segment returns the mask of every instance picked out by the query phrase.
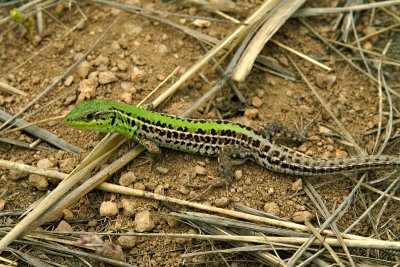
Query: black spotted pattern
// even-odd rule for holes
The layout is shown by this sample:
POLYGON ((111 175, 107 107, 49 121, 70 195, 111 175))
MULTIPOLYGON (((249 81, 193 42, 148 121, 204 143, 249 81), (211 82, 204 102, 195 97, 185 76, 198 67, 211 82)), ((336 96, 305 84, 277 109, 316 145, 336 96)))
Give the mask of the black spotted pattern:
MULTIPOLYGON (((154 124, 147 118, 139 116, 133 118, 131 113, 114 108, 115 112, 106 115, 111 118, 110 125, 117 127, 125 127, 128 125, 135 129, 135 138, 152 140, 158 145, 189 152, 197 153, 216 157, 223 146, 229 146, 233 145, 252 152, 247 152, 246 157, 254 157, 255 161, 266 168, 285 173, 307 175, 329 174, 350 171, 361 171, 400 166, 400 158, 393 156, 369 156, 357 158, 337 159, 313 159, 293 153, 286 148, 275 145, 259 133, 246 126, 240 126, 253 133, 249 135, 242 134, 228 129, 219 131, 212 129, 208 131, 199 127, 194 131, 190 132, 186 126, 181 126, 174 129, 173 125, 162 122, 154 122, 154 124)), ((207 122, 204 120, 181 120, 194 123, 202 123, 207 122)), ((225 121, 216 121, 217 124, 229 124, 225 121)), ((236 153, 235 157, 241 157, 241 153, 236 153)), ((107 117, 98 117, 98 120, 102 120, 107 117)), ((174 118, 173 116, 165 115, 161 115, 167 117, 174 118)))

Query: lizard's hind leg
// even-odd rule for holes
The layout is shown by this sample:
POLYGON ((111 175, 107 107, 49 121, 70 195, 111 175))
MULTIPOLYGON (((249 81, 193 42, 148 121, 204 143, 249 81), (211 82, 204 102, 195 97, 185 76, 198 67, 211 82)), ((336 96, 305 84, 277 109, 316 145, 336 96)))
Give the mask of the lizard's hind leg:
POLYGON ((233 166, 237 165, 242 164, 247 160, 253 160, 252 155, 249 149, 238 146, 224 146, 221 150, 218 159, 218 169, 220 177, 223 178, 226 185, 230 185, 233 180, 233 166))
POLYGON ((307 140, 307 134, 309 125, 300 129, 295 129, 284 124, 278 121, 273 121, 264 126, 260 131, 261 135, 268 139, 268 140, 275 141, 278 143, 288 143, 286 142, 302 143, 307 140))

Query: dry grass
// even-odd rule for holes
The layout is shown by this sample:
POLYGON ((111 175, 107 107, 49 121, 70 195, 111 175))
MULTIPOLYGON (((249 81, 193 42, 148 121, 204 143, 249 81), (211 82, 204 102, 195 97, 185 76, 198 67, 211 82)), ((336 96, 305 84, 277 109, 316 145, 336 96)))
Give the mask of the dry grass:
MULTIPOLYGON (((306 220, 305 225, 288 221, 283 218, 272 217, 259 211, 233 211, 111 184, 104 182, 145 150, 142 146, 136 146, 101 170, 92 173, 94 169, 116 154, 126 140, 117 134, 109 134, 98 144, 73 172, 66 174, 7 161, 0 160, 0 167, 24 171, 64 180, 41 201, 17 224, 0 226, 1 231, 0 250, 9 252, 7 258, 0 258, 6 264, 14 265, 11 259, 18 259, 32 265, 46 266, 46 261, 30 255, 28 248, 41 250, 46 255, 59 255, 66 258, 73 257, 85 262, 84 258, 89 257, 110 265, 133 266, 128 264, 96 255, 87 243, 80 243, 80 236, 89 236, 89 233, 57 233, 50 231, 35 232, 31 230, 44 224, 95 188, 109 192, 155 200, 174 205, 176 209, 191 208, 208 213, 190 212, 174 212, 169 214, 198 230, 200 234, 130 234, 136 236, 196 239, 210 241, 209 246, 204 245, 199 253, 182 253, 181 258, 217 254, 224 261, 226 255, 240 253, 247 256, 252 263, 256 262, 276 266, 305 266, 314 261, 321 265, 355 266, 359 264, 395 265, 400 245, 397 237, 381 228, 390 222, 382 222, 382 216, 390 201, 400 201, 396 194, 400 185, 400 178, 393 174, 367 182, 367 174, 356 180, 348 196, 332 210, 328 209, 315 187, 307 178, 303 179, 304 191, 320 221, 312 223, 306 220), (350 226, 344 229, 338 222, 347 212, 349 208, 356 205, 365 209, 350 226), (368 220, 373 230, 371 236, 365 237, 349 233, 363 220, 368 220), (221 249, 214 247, 214 241, 223 242, 233 248, 221 249), (372 201, 366 202, 367 194, 379 195, 372 201), (371 257, 359 257, 353 251, 362 252, 371 257), (371 211, 379 205, 380 209, 374 217, 371 211)), ((388 85, 382 68, 384 64, 400 64, 386 55, 392 41, 387 43, 382 53, 363 51, 361 41, 394 29, 400 24, 394 24, 363 38, 358 38, 354 16, 356 11, 391 6, 400 2, 391 1, 339 8, 298 9, 305 1, 296 1, 296 6, 290 1, 266 1, 261 5, 229 35, 220 40, 168 20, 163 12, 150 13, 144 9, 103 0, 94 0, 90 2, 114 7, 175 28, 199 40, 209 50, 170 86, 150 103, 156 107, 173 96, 187 82, 212 60, 220 67, 222 59, 231 58, 218 83, 206 93, 196 100, 192 106, 181 115, 186 116, 209 102, 231 79, 243 81, 251 71, 262 49, 290 16, 302 17, 301 21, 313 36, 325 44, 352 67, 370 79, 378 90, 379 126, 369 134, 376 134, 374 153, 381 153, 393 139, 394 126, 400 121, 395 119, 399 114, 391 99, 400 95, 388 85), (354 43, 343 43, 325 39, 303 19, 308 16, 318 16, 329 13, 348 12, 348 36, 354 35, 354 43), (357 64, 334 45, 340 44, 360 53, 361 64, 357 64), (387 125, 381 124, 384 111, 389 115, 387 125), (385 131, 383 141, 380 135, 385 131), (371 64, 373 59, 379 64, 371 64)), ((295 58, 288 56, 290 62, 319 102, 336 123, 337 136, 356 156, 366 154, 340 121, 303 71, 299 68, 295 58)), ((119 19, 116 19, 89 49, 61 75, 24 107, 0 126, 0 131, 17 124, 14 121, 65 78, 110 32, 119 19)), ((37 10, 46 10, 58 1, 34 1, 21 7, 21 11, 36 13, 35 5, 41 5, 37 10)), ((212 7, 214 13, 229 19, 223 12, 212 7)), ((281 44, 277 41, 271 41, 290 51, 290 44, 281 44)), ((8 25, 10 18, 2 18, 0 25, 8 25)), ((306 54, 303 58, 319 62, 306 54)), ((100 235, 115 236, 109 233, 96 233, 100 235)), ((318 63, 320 67, 330 71, 325 65, 318 63)), ((46 17, 47 12, 38 14, 46 17)), ((162 81, 160 88, 166 83, 162 81)))

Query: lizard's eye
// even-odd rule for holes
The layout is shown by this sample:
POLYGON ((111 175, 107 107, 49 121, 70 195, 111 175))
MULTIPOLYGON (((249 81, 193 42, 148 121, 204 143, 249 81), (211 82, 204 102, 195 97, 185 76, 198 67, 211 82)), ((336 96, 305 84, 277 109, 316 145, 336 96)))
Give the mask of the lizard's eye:
POLYGON ((91 112, 90 114, 86 115, 85 120, 88 122, 92 121, 94 118, 94 116, 91 112))

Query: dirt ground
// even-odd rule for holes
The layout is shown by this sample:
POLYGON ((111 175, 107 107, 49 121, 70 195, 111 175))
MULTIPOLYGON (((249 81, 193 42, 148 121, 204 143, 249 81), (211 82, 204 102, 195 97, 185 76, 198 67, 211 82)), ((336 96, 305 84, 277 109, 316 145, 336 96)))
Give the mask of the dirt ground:
MULTIPOLYGON (((28 96, 16 96, 0 91, 0 108, 13 115, 56 79, 87 50, 117 17, 121 19, 75 71, 37 102, 28 113, 56 100, 27 121, 33 122, 65 114, 84 99, 110 99, 136 104, 142 100, 178 66, 178 72, 151 99, 155 98, 202 56, 205 52, 197 40, 176 29, 137 15, 121 12, 103 5, 91 3, 72 5, 58 3, 44 14, 44 31, 40 34, 27 32, 16 22, 6 23, 0 31, 0 80, 26 92, 28 96), (85 15, 87 20, 78 26, 85 15)), ((301 177, 276 173, 249 162, 235 168, 235 181, 228 189, 222 188, 204 192, 204 186, 218 179, 217 160, 189 154, 163 149, 161 158, 151 170, 144 153, 110 178, 109 182, 177 198, 229 208, 238 203, 292 220, 302 221, 304 216, 316 223, 321 219, 316 208, 302 190, 301 177)), ((379 115, 378 87, 367 77, 342 60, 295 19, 289 19, 273 38, 329 66, 333 71, 329 73, 297 56, 290 54, 343 125, 361 147, 369 153, 373 152, 376 135, 364 135, 367 131, 377 127, 379 115)), ((305 83, 299 79, 290 81, 254 67, 245 82, 237 84, 248 104, 229 120, 258 128, 272 121, 280 121, 295 128, 314 120, 315 124, 309 129, 306 142, 300 144, 289 144, 293 148, 311 157, 347 157, 351 152, 349 147, 328 135, 328 126, 337 129, 335 123, 305 83)), ((189 225, 174 222, 167 216, 171 209, 160 202, 94 190, 64 212, 63 218, 67 223, 63 230, 102 232, 133 232, 137 226, 134 216, 141 212, 150 212, 153 226, 145 231, 156 233, 196 233, 189 225), (100 212, 102 204, 104 209, 118 207, 118 214, 100 212)), ((36 166, 43 166, 69 174, 105 135, 94 132, 67 127, 61 120, 46 122, 40 126, 85 151, 79 155, 55 149, 51 151, 40 151, 23 148, 0 142, 0 159, 36 166)), ((133 247, 113 237, 109 241, 122 247, 125 262, 145 266, 172 265, 224 264, 218 255, 180 259, 182 253, 211 249, 208 242, 162 238, 135 238, 133 247)), ((5 205, 2 212, 24 210, 57 186, 52 180, 2 168, 0 172, 0 198, 5 205)), ((210 73, 210 64, 187 82, 169 99, 156 110, 170 114, 180 114, 221 79, 216 73, 210 73)), ((355 184, 350 178, 359 178, 358 173, 330 176, 317 176, 309 178, 330 211, 346 198, 355 184)), ((167 1, 126 1, 139 6, 194 16, 219 17, 197 6, 167 1)), ((381 53, 388 41, 393 40, 387 56, 399 63, 400 32, 395 28, 360 43, 366 50, 381 53)), ((377 9, 372 19, 371 11, 361 12, 357 22, 357 29, 360 37, 396 23, 392 16, 377 9)), ((214 21, 204 27, 193 25, 193 19, 169 16, 171 20, 221 40, 236 28, 235 24, 214 21)), ((392 238, 398 240, 400 212, 398 201, 390 201, 384 211, 377 231, 382 235, 389 231, 392 238)), ((338 224, 344 228, 352 223, 378 195, 364 188, 362 197, 358 196, 338 224)), ((312 17, 305 19, 318 33, 329 39, 337 39, 340 30, 330 30, 338 15, 312 17)), ((261 53, 293 73, 298 74, 287 58, 288 52, 274 44, 268 43, 261 53)), ((252 13, 261 1, 238 1, 236 9, 227 13, 242 20, 252 13)), ((383 64, 386 81, 396 91, 399 87, 399 69, 398 65, 383 64)), ((368 236, 374 233, 368 220, 364 219, 353 229, 352 234, 368 236)), ((217 118, 221 112, 214 104, 204 115, 204 107, 191 118, 217 118)), ((37 139, 22 130, 3 136, 30 143, 37 139)), ((224 104, 233 93, 227 85, 214 101, 224 104)), ((241 256, 229 257, 229 263, 233 266, 252 265, 241 256)), ((7 225, 18 223, 18 216, 2 216, 1 224, 7 225)), ((312 1, 312 6, 333 7, 337 1, 312 1)), ((358 52, 338 47, 349 57, 359 57, 358 52)), ((123 154, 134 145, 129 142, 111 161, 123 154)), ((61 220, 42 227, 48 230, 58 227, 61 220)), ((68 264, 63 256, 52 256, 57 263, 68 264)), ((397 154, 399 149, 395 146, 384 153, 397 154)), ((393 106, 399 107, 399 97, 393 97, 393 106)), ((390 7, 389 11, 400 16, 398 8, 390 7)), ((382 206, 382 201, 372 214, 377 214, 382 206)), ((369 175, 371 180, 383 173, 369 175)), ((9 9, 3 9, 1 15, 5 15, 9 9)), ((360 60, 355 63, 365 69, 360 60)), ((367 255, 364 250, 356 254, 367 255)), ((43 142, 43 146, 55 148, 43 142)))

